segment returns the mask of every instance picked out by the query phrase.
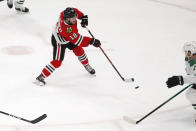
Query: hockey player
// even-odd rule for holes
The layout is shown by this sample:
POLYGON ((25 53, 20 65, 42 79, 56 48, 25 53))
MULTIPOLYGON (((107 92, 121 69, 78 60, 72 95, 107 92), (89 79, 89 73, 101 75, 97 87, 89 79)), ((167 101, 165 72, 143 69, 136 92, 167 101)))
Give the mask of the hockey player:
POLYGON ((14 3, 16 11, 22 12, 26 13, 30 11, 29 10, 28 8, 23 6, 25 0, 14 0, 16 1, 12 0, 7 0, 7 4, 10 9, 13 7, 13 3, 14 3))
POLYGON ((170 88, 178 85, 189 84, 193 84, 193 86, 187 90, 186 95, 187 98, 190 102, 195 110, 196 110, 196 42, 192 41, 194 42, 188 42, 184 45, 183 49, 185 53, 185 62, 186 68, 185 68, 187 75, 183 76, 182 75, 178 76, 173 76, 169 78, 168 79, 166 83, 169 89, 170 88))
POLYGON ((53 60, 47 65, 45 67, 42 71, 40 75, 36 78, 36 84, 42 86, 46 84, 44 79, 52 74, 55 70, 56 69, 60 67, 62 62, 64 59, 65 49, 67 48, 73 51, 73 52, 78 58, 78 59, 87 71, 91 74, 95 74, 95 70, 89 65, 88 58, 86 54, 83 49, 83 47, 87 47, 89 44, 98 47, 101 45, 100 41, 97 39, 92 38, 85 36, 80 35, 78 32, 77 23, 77 19, 81 19, 81 26, 85 28, 88 24, 88 16, 83 14, 82 12, 75 8, 68 7, 63 11, 60 14, 59 20, 58 21, 54 29, 52 34, 51 41, 53 48, 53 60))

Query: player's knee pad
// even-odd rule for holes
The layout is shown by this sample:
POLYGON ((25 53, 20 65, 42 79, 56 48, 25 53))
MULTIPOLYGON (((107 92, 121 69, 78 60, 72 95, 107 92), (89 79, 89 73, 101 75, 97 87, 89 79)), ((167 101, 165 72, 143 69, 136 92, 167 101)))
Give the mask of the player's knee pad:
POLYGON ((50 62, 52 63, 51 64, 56 68, 59 68, 61 66, 62 62, 63 61, 54 60, 50 62))

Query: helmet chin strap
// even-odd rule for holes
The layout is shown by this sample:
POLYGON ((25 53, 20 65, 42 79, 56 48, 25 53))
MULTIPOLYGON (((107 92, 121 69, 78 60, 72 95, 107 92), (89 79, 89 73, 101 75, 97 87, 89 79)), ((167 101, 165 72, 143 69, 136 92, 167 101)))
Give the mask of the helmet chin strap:
POLYGON ((69 25, 72 25, 70 21, 71 20, 64 20, 64 24, 65 23, 69 25))
POLYGON ((69 19, 67 23, 68 25, 72 25, 69 19))

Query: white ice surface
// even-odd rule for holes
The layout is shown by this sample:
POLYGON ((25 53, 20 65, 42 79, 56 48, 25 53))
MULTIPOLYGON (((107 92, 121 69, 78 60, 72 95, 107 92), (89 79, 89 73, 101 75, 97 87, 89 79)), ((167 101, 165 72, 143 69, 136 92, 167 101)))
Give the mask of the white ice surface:
MULTIPOLYGON (((30 14, 19 14, 13 9, 8 9, 5 1, 0 3, 0 68, 0 110, 28 119, 33 119, 45 112, 48 116, 46 119, 36 125, 32 125, 8 116, 0 115, 0 131, 186 131, 196 131, 196 125, 194 121, 196 114, 185 97, 184 92, 150 116, 137 125, 132 125, 124 121, 122 117, 126 115, 138 120, 183 88, 179 86, 168 90, 164 82, 172 75, 180 75, 185 74, 184 67, 184 54, 182 50, 183 42, 196 40, 196 0, 79 0, 28 0, 24 3, 30 10, 30 14), (66 50, 65 59, 62 66, 50 77, 46 79, 47 85, 44 87, 39 87, 33 84, 34 79, 39 75, 44 66, 52 60, 52 47, 50 43, 51 32, 53 27, 57 21, 60 12, 68 6, 76 7, 89 16, 89 28, 95 37, 102 41, 102 47, 120 72, 125 78, 135 77, 135 83, 125 83, 121 80, 101 51, 97 48, 90 46, 85 49, 91 65, 96 69, 96 77, 91 77, 85 70, 71 51, 66 50), (141 87, 136 90, 133 88, 138 85, 141 87)), ((88 32, 78 25, 81 34, 89 36, 88 32)))

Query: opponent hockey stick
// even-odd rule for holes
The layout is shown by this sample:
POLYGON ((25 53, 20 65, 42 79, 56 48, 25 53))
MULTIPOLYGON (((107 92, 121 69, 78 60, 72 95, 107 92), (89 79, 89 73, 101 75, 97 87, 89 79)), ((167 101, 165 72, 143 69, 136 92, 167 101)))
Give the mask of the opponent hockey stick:
POLYGON ((157 110, 167 103, 174 98, 187 89, 191 86, 193 85, 191 84, 187 86, 174 95, 163 103, 149 113, 137 121, 134 120, 127 116, 124 116, 123 119, 128 122, 134 124, 138 124, 139 123, 150 115, 157 110))
POLYGON ((35 124, 41 121, 47 117, 47 116, 48 115, 44 114, 33 120, 28 120, 14 115, 1 111, 0 110, 0 114, 1 112, 2 114, 10 116, 23 121, 33 124, 35 124))
MULTIPOLYGON (((134 78, 125 79, 123 76, 122 78, 122 76, 112 62, 106 54, 101 46, 98 47, 100 48, 102 52, 108 60, 112 66, 118 74, 123 81, 126 82, 134 82, 134 78)), ((86 27, 87 30, 92 37, 95 38, 89 29, 86 27)))

